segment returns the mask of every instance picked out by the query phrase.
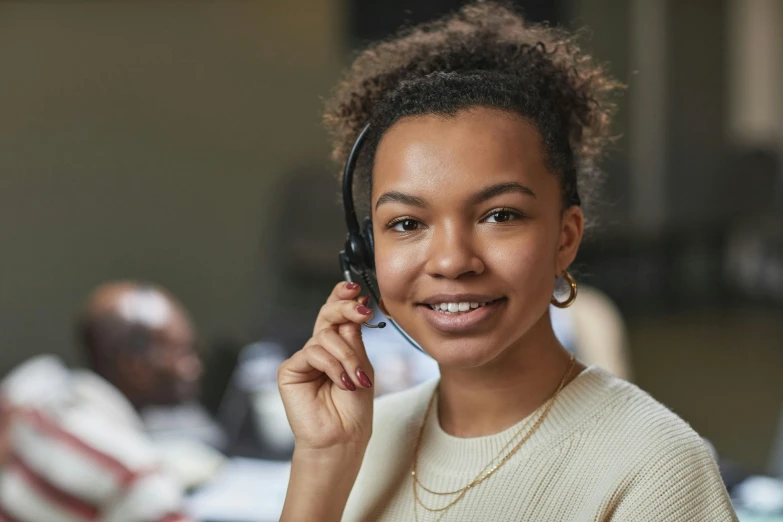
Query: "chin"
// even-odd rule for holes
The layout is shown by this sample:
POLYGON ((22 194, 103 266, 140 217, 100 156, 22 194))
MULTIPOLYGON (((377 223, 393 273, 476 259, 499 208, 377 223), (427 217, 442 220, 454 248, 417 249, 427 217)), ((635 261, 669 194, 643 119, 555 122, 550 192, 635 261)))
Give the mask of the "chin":
POLYGON ((183 383, 176 388, 171 394, 169 398, 170 400, 170 404, 179 404, 197 401, 200 395, 198 387, 188 383, 183 383))
POLYGON ((451 368, 460 369, 476 368, 488 363, 493 360, 504 350, 500 347, 487 339, 475 338, 462 338, 449 340, 437 340, 422 346, 434 346, 433 350, 426 349, 426 352, 442 366, 451 368))

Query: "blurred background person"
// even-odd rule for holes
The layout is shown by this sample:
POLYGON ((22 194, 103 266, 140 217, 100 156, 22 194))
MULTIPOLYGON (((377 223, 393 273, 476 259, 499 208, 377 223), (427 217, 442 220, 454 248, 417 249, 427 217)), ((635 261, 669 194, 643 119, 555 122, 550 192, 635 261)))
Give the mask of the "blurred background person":
POLYGON ((71 372, 57 357, 43 355, 32 358, 12 371, 0 384, 0 479, 0 519, 14 522, 84 522, 98 520, 108 522, 184 522, 188 520, 183 511, 183 487, 179 481, 165 471, 158 451, 141 429, 135 414, 124 398, 106 383, 83 372, 71 372))
POLYGON ((223 431, 197 399, 203 370, 201 361, 195 349, 196 339, 192 323, 184 306, 165 290, 150 283, 122 281, 102 284, 88 298, 78 323, 77 329, 90 369, 121 393, 137 413, 144 431, 162 450, 180 478, 189 486, 195 485, 209 476, 221 459, 215 450, 222 449, 225 443, 223 431))
POLYGON ((222 431, 198 401, 200 381, 203 373, 202 363, 195 349, 196 337, 189 315, 181 303, 163 289, 148 283, 128 282, 114 282, 102 285, 94 291, 88 300, 78 324, 78 333, 90 368, 120 391, 138 412, 148 434, 153 438, 164 439, 173 437, 195 439, 217 448, 223 445, 222 431))

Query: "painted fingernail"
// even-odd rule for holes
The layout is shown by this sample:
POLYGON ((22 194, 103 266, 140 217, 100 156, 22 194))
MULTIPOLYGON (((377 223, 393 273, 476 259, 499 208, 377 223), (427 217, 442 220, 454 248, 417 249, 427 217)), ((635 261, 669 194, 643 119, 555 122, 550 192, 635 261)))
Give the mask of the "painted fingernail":
POLYGON ((358 312, 364 315, 370 315, 372 314, 372 310, 364 305, 361 305, 356 308, 357 313, 358 312))
POLYGON ((356 391, 356 387, 345 372, 343 372, 341 376, 341 380, 343 384, 348 390, 352 391, 356 391))
POLYGON ((354 282, 347 282, 345 285, 346 289, 350 290, 354 290, 358 288, 359 286, 360 285, 354 282))
POLYGON ((372 383, 369 378, 363 370, 359 368, 356 372, 358 380, 365 388, 369 388, 372 387, 372 383))

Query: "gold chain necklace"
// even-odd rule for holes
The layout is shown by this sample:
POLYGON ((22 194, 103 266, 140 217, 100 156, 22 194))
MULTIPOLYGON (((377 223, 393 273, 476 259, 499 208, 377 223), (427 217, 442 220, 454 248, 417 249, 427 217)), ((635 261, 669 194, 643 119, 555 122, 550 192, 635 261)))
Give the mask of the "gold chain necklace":
POLYGON ((436 522, 440 522, 446 511, 462 499, 470 489, 486 480, 490 477, 513 456, 538 428, 547 416, 564 386, 575 364, 575 358, 572 353, 569 361, 569 365, 557 389, 553 395, 545 404, 544 409, 537 419, 533 426, 511 450, 493 467, 487 472, 490 467, 523 431, 531 421, 526 421, 501 449, 497 455, 484 467, 468 485, 457 490, 445 492, 436 492, 425 487, 418 478, 417 467, 420 445, 426 423, 432 409, 437 388, 433 393, 424 416, 414 449, 412 477, 414 500, 414 515, 416 522, 418 522, 418 515, 417 504, 426 510, 432 512, 439 512, 436 522), (435 495, 457 495, 457 497, 445 506, 440 508, 432 508, 424 504, 419 497, 417 487, 435 495))

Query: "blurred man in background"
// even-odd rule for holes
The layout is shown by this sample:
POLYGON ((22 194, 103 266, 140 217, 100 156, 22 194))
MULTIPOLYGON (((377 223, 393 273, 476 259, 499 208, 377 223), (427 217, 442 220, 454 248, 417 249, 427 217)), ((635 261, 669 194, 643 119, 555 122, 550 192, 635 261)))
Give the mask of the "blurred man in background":
POLYGON ((196 337, 189 314, 181 303, 164 289, 149 283, 122 281, 102 284, 88 298, 77 326, 79 338, 92 371, 116 388, 130 403, 137 412, 144 430, 163 454, 168 466, 188 488, 198 485, 211 476, 223 458, 216 450, 222 450, 225 443, 223 431, 198 401, 200 382, 203 371, 202 363, 196 351, 196 337))
POLYGON ((25 522, 99 520, 119 522, 185 521, 182 511, 183 491, 200 485, 213 476, 224 460, 215 448, 223 445, 222 431, 197 402, 202 366, 195 349, 194 329, 185 308, 165 290, 147 283, 119 282, 102 285, 91 294, 78 321, 78 331, 90 369, 69 369, 57 356, 39 355, 17 366, 0 384, 0 520, 17 520, 25 522))
POLYGON ((78 324, 78 333, 90 368, 120 391, 139 413, 147 433, 155 440, 190 439, 221 449, 224 443, 222 431, 197 400, 203 367, 195 348, 195 334, 191 320, 183 305, 164 289, 147 283, 127 282, 113 282, 102 285, 94 291, 88 300, 78 324))

